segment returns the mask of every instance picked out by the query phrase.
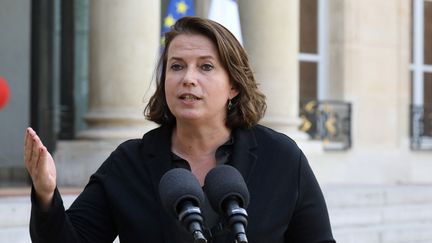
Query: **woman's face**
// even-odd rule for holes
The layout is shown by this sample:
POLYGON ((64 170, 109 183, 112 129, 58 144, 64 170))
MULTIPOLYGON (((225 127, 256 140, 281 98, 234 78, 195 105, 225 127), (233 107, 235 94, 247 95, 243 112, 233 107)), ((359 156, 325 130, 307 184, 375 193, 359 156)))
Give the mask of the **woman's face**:
POLYGON ((227 101, 235 97, 238 93, 231 84, 228 73, 223 67, 220 61, 215 45, 207 37, 197 34, 181 34, 173 39, 168 49, 167 56, 165 87, 165 93, 169 109, 176 118, 177 122, 187 122, 197 124, 209 124, 224 125, 227 111, 227 101))

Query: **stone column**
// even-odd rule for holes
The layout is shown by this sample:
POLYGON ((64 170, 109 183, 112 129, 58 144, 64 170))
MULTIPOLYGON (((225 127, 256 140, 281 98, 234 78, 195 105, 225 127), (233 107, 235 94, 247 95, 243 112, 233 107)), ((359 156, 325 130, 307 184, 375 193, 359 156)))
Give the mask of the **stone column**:
POLYGON ((147 126, 152 125, 143 118, 143 111, 147 98, 152 93, 151 81, 157 58, 159 47, 160 19, 160 1, 146 0, 130 0, 126 1, 116 0, 105 0, 101 1, 90 1, 90 27, 89 96, 89 110, 85 117, 90 128, 81 133, 79 138, 95 139, 141 137, 147 126))
POLYGON ((410 16, 410 1, 406 0, 399 1, 353 0, 332 1, 331 8, 333 12, 329 14, 330 26, 339 26, 330 31, 330 59, 331 71, 330 79, 338 83, 339 90, 343 92, 343 99, 352 103, 352 123, 353 149, 366 148, 378 149, 402 147, 408 149, 409 145, 402 140, 407 140, 409 123, 409 96, 410 90, 409 86, 410 16))
POLYGON ((85 117, 88 124, 88 129, 79 134, 77 140, 66 141, 58 141, 57 148, 54 158, 56 162, 58 183, 59 186, 83 186, 87 183, 90 176, 119 144, 129 138, 139 138, 155 125, 145 120, 143 113, 146 101, 153 91, 151 83, 159 49, 160 25, 160 1, 148 0, 99 0, 90 2, 90 23, 89 34, 90 38, 89 83, 89 109, 85 117))
POLYGON ((271 127, 290 133, 296 132, 299 124, 298 114, 299 110, 299 77, 298 64, 299 42, 299 0, 247 1, 239 1, 239 7, 244 45, 250 56, 251 61, 257 80, 260 84, 260 89, 266 94, 268 109, 262 123, 271 127))

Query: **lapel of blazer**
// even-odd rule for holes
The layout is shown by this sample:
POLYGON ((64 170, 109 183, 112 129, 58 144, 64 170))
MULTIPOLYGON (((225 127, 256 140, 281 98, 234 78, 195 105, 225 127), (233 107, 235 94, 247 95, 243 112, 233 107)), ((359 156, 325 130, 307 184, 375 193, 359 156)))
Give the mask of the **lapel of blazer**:
MULTIPOLYGON (((257 147, 257 143, 255 135, 253 129, 236 129, 233 134, 234 138, 234 146, 230 164, 236 168, 242 175, 247 185, 251 177, 252 172, 254 168, 258 158, 256 149, 257 147)), ((221 237, 221 242, 229 243, 234 242, 234 236, 231 234, 227 234, 221 237)))
MULTIPOLYGON (((148 171, 150 175, 156 197, 159 204, 162 205, 159 195, 159 182, 161 178, 167 171, 171 169, 171 157, 170 153, 171 149, 171 135, 172 131, 170 127, 162 126, 150 132, 143 137, 144 143, 144 147, 143 151, 146 165, 148 166, 148 171)), ((162 224, 162 231, 164 242, 175 242, 176 239, 174 239, 175 235, 172 230, 174 220, 166 216, 167 214, 161 205, 159 213, 162 224)))
POLYGON ((236 168, 237 168, 244 178, 246 183, 248 183, 252 172, 255 166, 257 159, 257 153, 256 149, 257 147, 257 143, 253 128, 251 129, 236 129, 234 132, 234 147, 232 156, 231 160, 231 164, 236 168))
POLYGON ((170 153, 171 149, 171 136, 172 130, 166 126, 162 126, 150 132, 143 137, 144 143, 144 147, 143 152, 146 159, 145 163, 147 164, 149 173, 151 177, 155 191, 158 192, 159 182, 164 173, 171 169, 171 157, 170 153))

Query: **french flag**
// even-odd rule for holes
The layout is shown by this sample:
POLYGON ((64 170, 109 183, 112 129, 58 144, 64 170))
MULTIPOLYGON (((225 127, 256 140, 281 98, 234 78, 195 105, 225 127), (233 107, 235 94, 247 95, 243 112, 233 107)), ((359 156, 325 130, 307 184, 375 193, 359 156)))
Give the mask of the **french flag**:
POLYGON ((210 5, 209 14, 208 18, 217 22, 221 24, 233 33, 234 35, 240 43, 243 43, 242 38, 240 22, 239 14, 238 9, 238 4, 236 0, 212 0, 210 5))

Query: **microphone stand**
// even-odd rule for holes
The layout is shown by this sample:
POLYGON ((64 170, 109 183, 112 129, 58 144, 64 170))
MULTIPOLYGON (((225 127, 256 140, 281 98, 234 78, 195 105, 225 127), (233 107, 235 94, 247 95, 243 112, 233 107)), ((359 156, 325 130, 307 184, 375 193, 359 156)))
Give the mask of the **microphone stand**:
POLYGON ((247 239, 245 231, 245 227, 247 226, 247 221, 248 215, 245 209, 240 207, 236 201, 234 200, 228 202, 226 213, 227 211, 228 223, 228 224, 232 230, 235 234, 236 239, 236 243, 248 243, 248 239, 247 239))
POLYGON ((202 219, 200 208, 195 206, 190 202, 186 201, 187 202, 182 203, 181 208, 182 208, 181 212, 178 217, 180 222, 182 222, 189 230, 189 232, 191 232, 194 239, 194 243, 207 243, 207 241, 202 231, 202 227, 201 224, 203 221, 203 217, 202 219))

